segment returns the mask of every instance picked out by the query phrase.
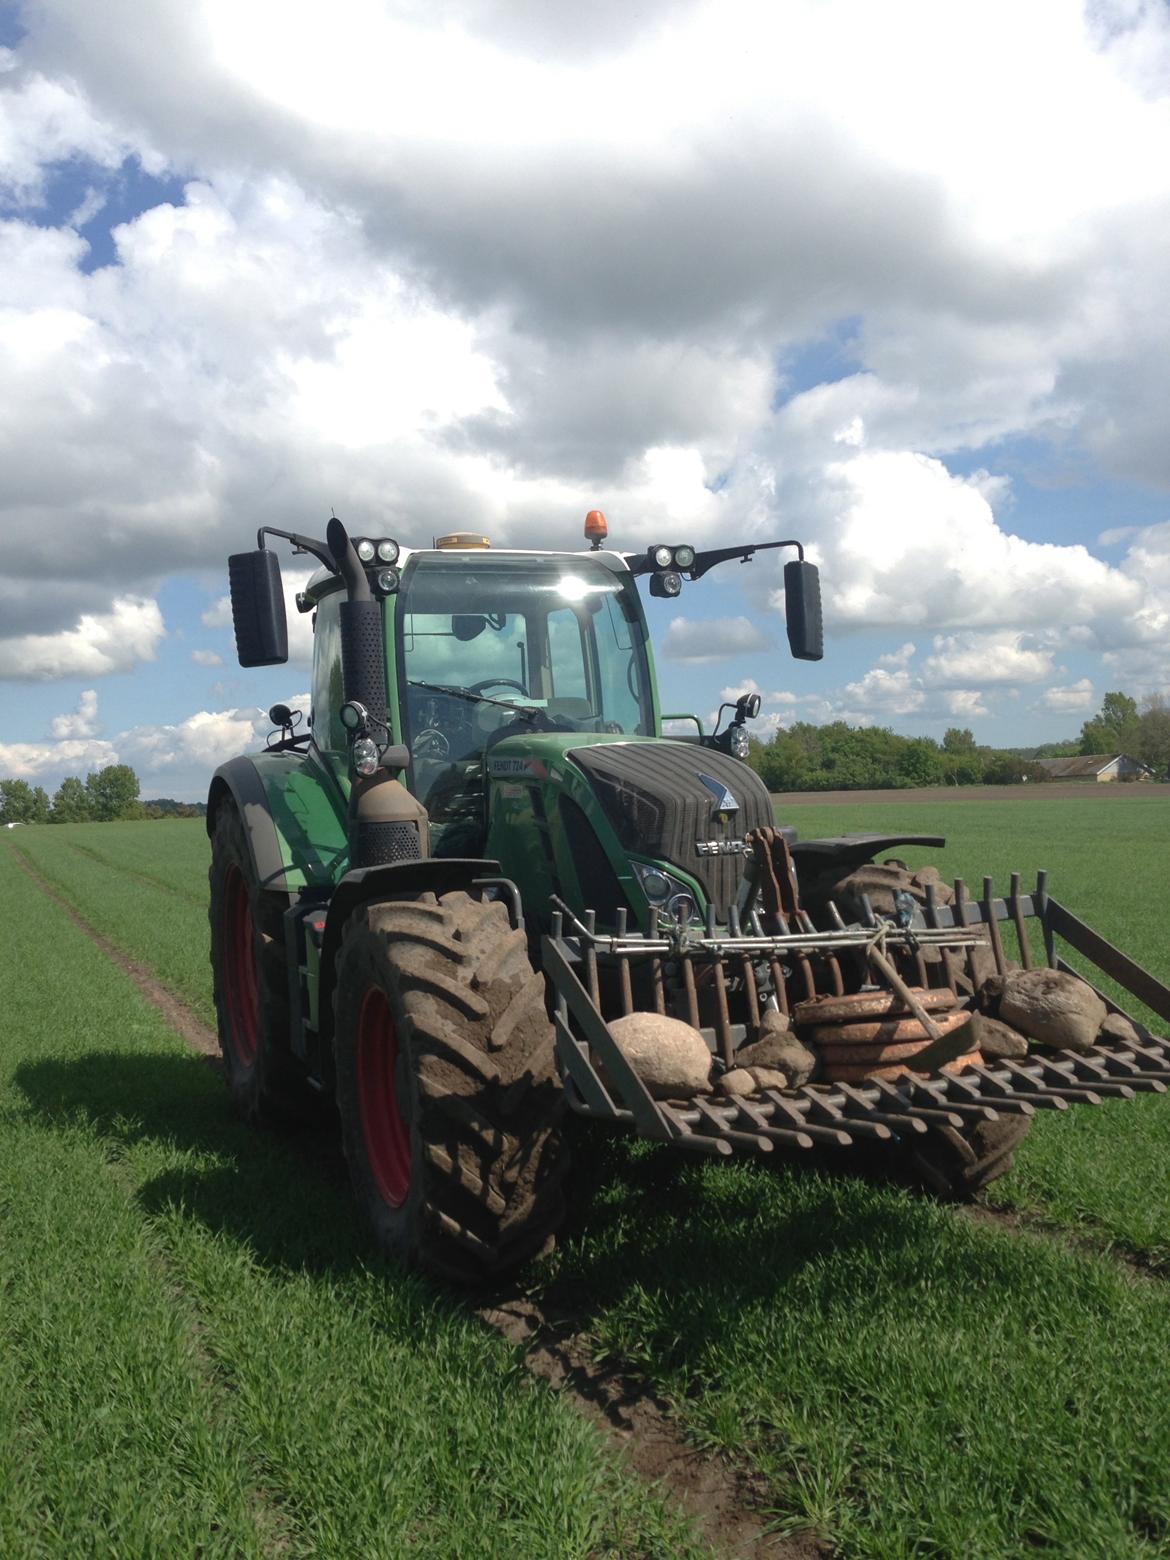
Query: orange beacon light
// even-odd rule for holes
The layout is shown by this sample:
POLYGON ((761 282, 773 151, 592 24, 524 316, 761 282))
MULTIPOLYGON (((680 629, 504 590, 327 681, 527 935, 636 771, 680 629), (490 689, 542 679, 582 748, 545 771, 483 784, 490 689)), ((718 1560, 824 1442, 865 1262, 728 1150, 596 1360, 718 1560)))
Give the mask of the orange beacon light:
POLYGON ((599 550, 608 533, 608 526, 603 513, 599 510, 591 510, 586 515, 584 525, 584 536, 591 544, 591 550, 599 550))

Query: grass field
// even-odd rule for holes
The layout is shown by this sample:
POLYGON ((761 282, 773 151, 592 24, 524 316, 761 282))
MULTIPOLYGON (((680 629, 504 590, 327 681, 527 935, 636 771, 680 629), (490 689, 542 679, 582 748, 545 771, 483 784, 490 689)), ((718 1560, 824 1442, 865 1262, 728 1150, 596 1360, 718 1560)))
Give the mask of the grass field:
MULTIPOLYGON (((198 824, 155 824, 20 830, 0 855, 6 897, 18 907, 1 1061, 0 1553, 685 1554, 688 1540, 564 1401, 538 1387, 457 1298, 372 1260, 350 1213, 335 1154, 245 1132, 229 1116, 221 1083, 177 1042, 120 973, 14 865, 18 849, 93 923, 207 1017, 205 838, 198 824)), ((537 1278, 546 1309, 572 1314, 598 1354, 666 1396, 684 1433, 755 1475, 779 1533, 811 1527, 830 1551, 851 1557, 1152 1556, 1170 1553, 1170 1401, 1160 1367, 1170 1342, 1170 1293, 1161 1277, 1138 1273, 1110 1244, 1160 1264, 1170 1255, 1170 1098, 1039 1119, 1014 1175, 993 1192, 1028 1215, 1023 1227, 972 1218, 892 1188, 812 1169, 687 1163, 652 1146, 583 1138, 573 1218, 558 1255, 537 1278)), ((949 834, 947 851, 900 852, 967 877, 1047 866, 1053 891, 1162 977, 1170 978, 1165 915, 1149 914, 1170 866, 1170 797, 1120 798, 983 802, 802 805, 793 819, 804 835, 861 828, 949 834)))

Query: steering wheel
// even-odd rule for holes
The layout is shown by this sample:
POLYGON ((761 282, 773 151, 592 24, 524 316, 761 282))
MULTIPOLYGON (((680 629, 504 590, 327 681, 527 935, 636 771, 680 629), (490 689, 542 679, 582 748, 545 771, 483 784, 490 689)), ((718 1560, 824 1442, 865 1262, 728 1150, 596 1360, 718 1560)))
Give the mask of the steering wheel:
POLYGON ((530 696, 527 689, 518 681, 504 677, 488 677, 468 686, 468 693, 483 693, 488 687, 512 687, 526 697, 530 696))
POLYGON ((448 739, 438 728, 428 727, 415 735, 411 747, 412 756, 417 759, 443 759, 449 756, 451 746, 448 739))

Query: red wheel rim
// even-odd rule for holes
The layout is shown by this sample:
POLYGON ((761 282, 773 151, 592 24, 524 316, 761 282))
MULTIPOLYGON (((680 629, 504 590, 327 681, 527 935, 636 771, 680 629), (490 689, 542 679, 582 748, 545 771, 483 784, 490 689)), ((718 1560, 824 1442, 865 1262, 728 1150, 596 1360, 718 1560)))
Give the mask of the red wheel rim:
POLYGON ((257 1049, 258 1001, 253 928, 248 891, 239 866, 231 865, 225 883, 224 946, 225 994, 230 1042, 236 1057, 243 1066, 252 1065, 257 1049))
POLYGON ((396 1079, 398 1045, 396 1029, 386 997, 378 987, 371 987, 364 997, 359 1015, 356 1052, 358 1092, 364 1138, 370 1169, 381 1196, 391 1207, 400 1208, 409 1192, 411 1173, 410 1136, 400 1110, 396 1079))

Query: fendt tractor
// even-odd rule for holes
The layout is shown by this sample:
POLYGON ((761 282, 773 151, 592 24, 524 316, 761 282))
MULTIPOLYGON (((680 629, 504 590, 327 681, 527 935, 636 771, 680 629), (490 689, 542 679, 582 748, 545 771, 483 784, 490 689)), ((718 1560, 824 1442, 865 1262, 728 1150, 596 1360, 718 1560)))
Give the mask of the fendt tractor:
POLYGON ((548 1248, 565 1208, 567 1112, 702 1155, 880 1151, 938 1196, 968 1197, 1005 1170, 1033 1112, 1167 1088, 1170 1048, 1069 968, 1057 939, 1169 1021, 1170 992, 1051 897, 1042 873, 1031 890, 975 894, 885 854, 901 845, 943 845, 939 837, 862 834, 806 841, 776 823, 768 791, 746 760, 758 694, 724 706, 710 734, 697 719, 662 715, 638 584, 669 600, 718 565, 781 547, 788 642, 797 659, 822 657, 819 574, 795 540, 708 549, 664 543, 633 554, 609 550, 604 517, 591 511, 583 552, 499 550, 463 532, 414 550, 383 534, 354 537, 333 517, 324 540, 263 527, 255 549, 228 560, 239 664, 266 667, 287 660, 287 620, 274 536, 321 563, 296 603, 315 627, 310 716, 274 705, 268 748, 221 766, 209 790, 211 954, 227 1083, 238 1107, 252 1121, 296 1118, 322 1096, 335 1102, 354 1190, 381 1247, 410 1263, 462 1281, 494 1278, 548 1248))

